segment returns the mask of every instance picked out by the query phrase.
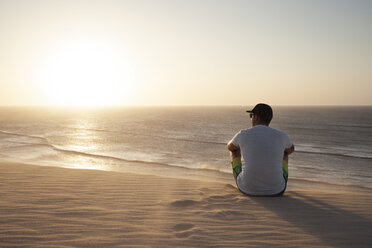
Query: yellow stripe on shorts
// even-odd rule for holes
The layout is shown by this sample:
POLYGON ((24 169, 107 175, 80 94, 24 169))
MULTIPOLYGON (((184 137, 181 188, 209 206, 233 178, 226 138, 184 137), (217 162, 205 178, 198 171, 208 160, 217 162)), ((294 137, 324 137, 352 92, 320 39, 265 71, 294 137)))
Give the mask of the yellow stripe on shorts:
POLYGON ((282 163, 283 176, 286 182, 288 181, 288 165, 287 161, 283 160, 282 163))

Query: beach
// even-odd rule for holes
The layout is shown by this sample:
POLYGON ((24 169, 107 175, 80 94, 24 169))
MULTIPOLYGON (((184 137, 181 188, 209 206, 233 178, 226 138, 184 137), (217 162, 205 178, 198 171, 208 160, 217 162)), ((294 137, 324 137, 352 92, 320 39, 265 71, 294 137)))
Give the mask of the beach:
POLYGON ((126 173, 79 169, 71 169, 7 162, 0 162, 0 247, 370 247, 372 243, 370 232, 372 228, 372 189, 353 186, 342 186, 298 180, 289 181, 289 187, 283 197, 249 197, 242 194, 231 184, 126 173))
POLYGON ((246 247, 311 247, 372 248, 372 71, 372 1, 359 0, 351 1, 206 1, 134 0, 116 1, 0 0, 0 248, 143 247, 211 247, 215 248, 246 247), (261 196, 269 194, 281 195, 274 197, 261 196))

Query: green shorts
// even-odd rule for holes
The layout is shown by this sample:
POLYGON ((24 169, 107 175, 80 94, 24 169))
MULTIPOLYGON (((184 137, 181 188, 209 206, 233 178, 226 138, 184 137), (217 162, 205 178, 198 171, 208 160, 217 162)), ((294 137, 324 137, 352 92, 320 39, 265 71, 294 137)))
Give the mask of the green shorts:
POLYGON ((232 165, 233 175, 236 182, 238 176, 241 172, 242 171, 242 167, 241 158, 239 157, 237 157, 233 159, 231 163, 232 165))

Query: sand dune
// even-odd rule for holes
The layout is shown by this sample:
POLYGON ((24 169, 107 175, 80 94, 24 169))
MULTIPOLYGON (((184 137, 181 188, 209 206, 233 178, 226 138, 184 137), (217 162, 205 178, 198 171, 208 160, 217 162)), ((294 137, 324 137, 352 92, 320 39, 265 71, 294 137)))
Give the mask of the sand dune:
POLYGON ((372 190, 348 186, 323 185, 297 180, 292 180, 284 197, 270 198, 244 196, 231 185, 191 180, 185 180, 141 175, 88 170, 79 170, 27 165, 4 162, 0 164, 0 247, 193 247, 372 247, 372 210, 372 190))

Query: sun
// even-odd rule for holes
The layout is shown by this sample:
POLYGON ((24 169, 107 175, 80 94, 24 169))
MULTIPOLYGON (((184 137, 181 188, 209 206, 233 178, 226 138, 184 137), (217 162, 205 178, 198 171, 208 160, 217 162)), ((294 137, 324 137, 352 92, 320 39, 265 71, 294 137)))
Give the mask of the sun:
POLYGON ((108 42, 100 42, 90 39, 76 39, 72 41, 65 41, 50 48, 46 54, 41 67, 39 76, 44 94, 49 104, 53 105, 74 106, 96 106, 119 105, 129 104, 134 100, 135 86, 133 75, 133 71, 130 65, 128 56, 119 49, 108 42))

